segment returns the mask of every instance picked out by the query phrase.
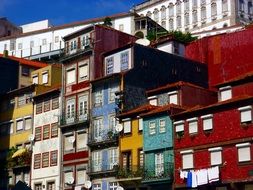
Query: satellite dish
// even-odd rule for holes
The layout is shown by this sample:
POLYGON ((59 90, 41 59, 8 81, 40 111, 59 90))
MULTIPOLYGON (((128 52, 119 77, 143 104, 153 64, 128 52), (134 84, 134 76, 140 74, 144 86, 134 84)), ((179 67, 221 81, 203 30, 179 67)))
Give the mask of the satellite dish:
POLYGON ((146 46, 150 45, 150 41, 147 39, 138 39, 135 43, 145 46, 146 46))
POLYGON ((30 134, 28 138, 29 141, 32 142, 33 142, 35 138, 33 134, 30 134))
POLYGON ((70 185, 74 183, 74 178, 73 177, 69 177, 66 181, 66 184, 70 184, 70 185))
POLYGON ((123 129, 123 125, 121 124, 117 124, 115 128, 115 129, 117 132, 121 132, 123 129))
POLYGON ((73 136, 68 139, 68 140, 70 143, 74 143, 75 141, 75 136, 74 138, 73 136))
POLYGON ((124 190, 124 188, 120 186, 119 187, 118 185, 117 190, 124 190))
POLYGON ((86 189, 90 189, 92 185, 91 181, 85 181, 84 186, 86 189))

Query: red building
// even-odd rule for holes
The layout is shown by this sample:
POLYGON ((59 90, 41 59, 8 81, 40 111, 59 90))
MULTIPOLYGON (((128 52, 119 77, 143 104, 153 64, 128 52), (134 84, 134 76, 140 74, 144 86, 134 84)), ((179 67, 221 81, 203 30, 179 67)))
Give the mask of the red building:
MULTIPOLYGON (((217 179, 215 182, 210 182, 198 184, 197 182, 198 189, 239 189, 246 190, 253 189, 253 163, 252 155, 253 150, 252 141, 253 132, 252 115, 253 93, 253 72, 238 77, 216 85, 219 90, 219 100, 217 103, 202 107, 196 108, 182 112, 173 116, 174 122, 174 137, 175 165, 175 188, 186 188, 187 179, 184 179, 182 171, 191 172, 198 175, 201 172, 205 171, 209 172, 211 168, 218 166, 217 179)), ((207 178, 210 177, 207 172, 207 178)), ((202 173, 201 175, 206 175, 202 173)))
POLYGON ((90 122, 90 104, 91 100, 90 95, 90 81, 103 76, 104 72, 103 63, 103 53, 123 46, 136 40, 136 38, 132 36, 108 27, 100 25, 87 27, 64 37, 65 45, 64 54, 61 60, 63 64, 63 97, 61 123, 61 129, 63 142, 63 146, 62 187, 65 189, 70 189, 79 188, 84 185, 85 182, 88 178, 86 172, 88 165, 89 155, 87 143, 88 137, 88 133, 90 122))

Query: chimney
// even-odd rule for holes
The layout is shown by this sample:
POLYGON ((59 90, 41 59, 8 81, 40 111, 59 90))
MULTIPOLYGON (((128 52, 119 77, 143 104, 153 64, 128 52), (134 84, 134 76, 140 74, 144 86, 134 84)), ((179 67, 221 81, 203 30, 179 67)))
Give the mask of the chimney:
POLYGON ((3 55, 3 57, 7 58, 8 56, 8 50, 4 50, 3 55))

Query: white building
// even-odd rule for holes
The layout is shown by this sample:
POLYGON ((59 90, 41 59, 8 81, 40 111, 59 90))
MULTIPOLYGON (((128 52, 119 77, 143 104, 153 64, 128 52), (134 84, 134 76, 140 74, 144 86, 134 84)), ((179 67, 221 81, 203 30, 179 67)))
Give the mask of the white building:
MULTIPOLYGON (((37 22, 28 24, 21 26, 23 30, 23 33, 19 35, 0 38, 0 53, 3 53, 4 50, 8 50, 10 55, 13 55, 19 57, 24 57, 30 59, 37 59, 46 61, 58 59, 62 49, 64 48, 62 37, 93 24, 102 23, 105 17, 96 18, 57 26, 51 26, 47 20, 37 22)), ((124 32, 130 34, 134 34, 134 14, 130 13, 122 13, 108 16, 112 19, 112 27, 116 29, 124 32)))
POLYGON ((250 23, 253 17, 253 13, 252 0, 150 0, 142 3, 134 7, 136 13, 142 16, 148 16, 165 28, 170 31, 175 30, 188 31, 192 33, 204 32, 216 29, 224 28, 235 25, 242 24, 250 23))

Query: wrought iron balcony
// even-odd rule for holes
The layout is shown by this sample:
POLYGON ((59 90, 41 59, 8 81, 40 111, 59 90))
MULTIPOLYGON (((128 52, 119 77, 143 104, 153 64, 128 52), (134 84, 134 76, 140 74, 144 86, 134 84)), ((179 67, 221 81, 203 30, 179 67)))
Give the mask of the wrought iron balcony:
POLYGON ((60 123, 61 127, 64 127, 73 125, 77 125, 85 123, 88 123, 88 118, 89 120, 88 113, 85 113, 81 115, 78 113, 73 113, 68 115, 68 114, 63 113, 60 119, 60 123))
POLYGON ((88 138, 88 146, 93 149, 102 145, 103 145, 103 147, 117 146, 118 144, 118 140, 119 134, 116 132, 112 130, 99 130, 101 131, 96 131, 96 133, 91 133, 88 138))
MULTIPOLYGON (((118 170, 118 163, 113 163, 105 162, 101 161, 101 163, 96 162, 98 161, 90 160, 89 163, 87 173, 90 177, 100 176, 99 177, 111 176, 115 176, 118 170)), ((114 159, 118 160, 117 158, 114 159)))
POLYGON ((126 178, 132 179, 133 178, 142 178, 142 177, 144 173, 144 171, 143 166, 138 166, 134 165, 134 166, 127 167, 121 166, 118 168, 117 174, 117 178, 119 179, 126 178))
POLYGON ((145 183, 154 182, 164 180, 173 180, 173 163, 171 162, 166 162, 162 164, 151 164, 145 163, 145 168, 143 174, 143 178, 142 182, 145 183))

